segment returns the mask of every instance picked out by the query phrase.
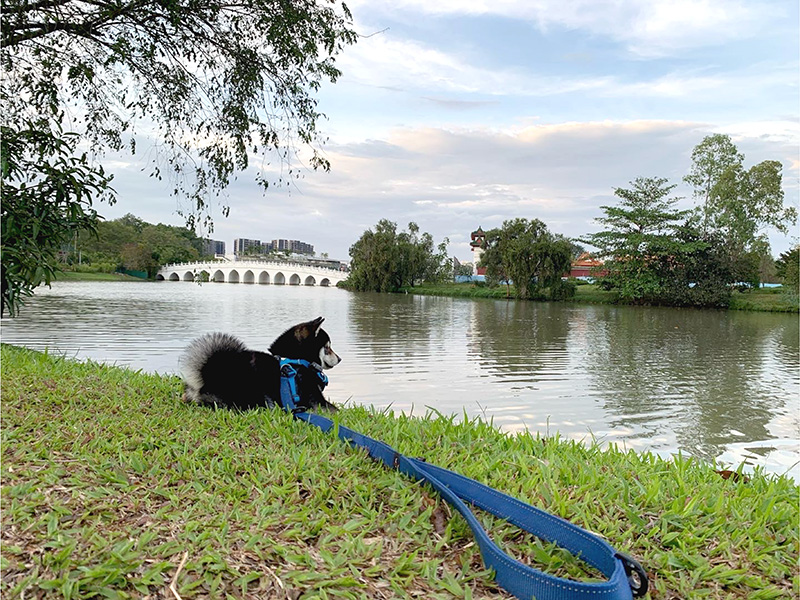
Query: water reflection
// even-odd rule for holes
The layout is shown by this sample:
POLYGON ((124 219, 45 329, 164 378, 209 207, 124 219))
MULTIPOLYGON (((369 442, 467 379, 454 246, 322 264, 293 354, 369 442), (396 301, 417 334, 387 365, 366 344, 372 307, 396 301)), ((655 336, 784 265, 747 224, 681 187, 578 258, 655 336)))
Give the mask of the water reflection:
POLYGON ((508 301, 476 301, 470 303, 467 355, 478 362, 488 374, 496 378, 499 384, 507 385, 516 390, 539 390, 542 383, 562 381, 568 378, 569 366, 569 355, 567 349, 567 340, 570 327, 564 308, 551 304, 508 301))
POLYGON ((3 320, 3 341, 163 373, 176 373, 178 357, 188 341, 205 332, 223 330, 239 336, 252 347, 265 348, 289 325, 321 315, 343 361, 331 374, 330 399, 420 413, 430 406, 446 414, 482 415, 508 431, 527 429, 577 438, 594 437, 667 454, 678 449, 703 457, 781 454, 777 469, 800 459, 800 443, 767 444, 771 439, 800 440, 798 316, 749 313, 603 306, 584 306, 373 294, 353 294, 330 288, 177 283, 61 283, 36 295, 17 320, 3 320))
POLYGON ((796 397, 792 402, 792 388, 797 391, 797 367, 778 357, 774 346, 793 329, 797 337, 797 321, 781 315, 753 315, 745 313, 602 307, 596 307, 584 315, 598 319, 599 323, 588 327, 586 336, 587 370, 591 374, 592 384, 609 415, 612 427, 626 427, 639 430, 642 437, 654 437, 669 432, 676 437, 676 445, 696 455, 710 458, 718 455, 720 447, 733 439, 740 441, 764 440, 771 436, 769 424, 775 417, 797 409, 796 397))

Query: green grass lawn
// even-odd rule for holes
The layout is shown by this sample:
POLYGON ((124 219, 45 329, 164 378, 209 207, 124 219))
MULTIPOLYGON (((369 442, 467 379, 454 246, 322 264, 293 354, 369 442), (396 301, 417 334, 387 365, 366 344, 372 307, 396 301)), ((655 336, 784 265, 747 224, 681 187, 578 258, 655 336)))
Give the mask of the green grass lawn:
POLYGON ((60 271, 56 273, 56 281, 144 281, 143 279, 120 273, 95 273, 64 271, 60 271))
MULTIPOLYGON (((364 598, 509 598, 492 583, 464 521, 425 487, 383 467, 330 436, 275 409, 234 412, 182 405, 179 380, 2 346, 2 529, 0 597, 5 598, 174 598, 170 583, 182 598, 364 598)), ((684 458, 667 462, 653 455, 535 436, 502 434, 485 422, 440 417, 408 418, 352 407, 339 412, 337 419, 408 454, 460 472, 602 535, 619 550, 637 557, 649 573, 653 598, 771 599, 796 597, 800 591, 798 575, 800 490, 790 479, 756 475, 723 479, 711 465, 684 458)), ((586 580, 598 575, 569 555, 481 512, 479 516, 500 545, 525 562, 553 574, 586 580)))
POLYGON ((730 309, 737 310, 746 310, 770 312, 793 312, 797 313, 799 309, 797 299, 792 299, 779 288, 766 288, 744 292, 732 292, 730 309))

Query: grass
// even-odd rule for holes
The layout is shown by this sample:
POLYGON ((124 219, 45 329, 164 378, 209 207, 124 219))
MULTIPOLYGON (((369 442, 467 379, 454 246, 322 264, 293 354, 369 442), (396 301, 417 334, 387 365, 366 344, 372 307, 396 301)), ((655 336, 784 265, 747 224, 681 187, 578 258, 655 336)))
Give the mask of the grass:
MULTIPOLYGON (((277 410, 219 411, 182 405, 179 380, 2 346, 2 531, 0 596, 4 598, 175 598, 169 585, 184 599, 213 598, 297 599, 354 598, 509 598, 493 584, 464 521, 428 489, 384 468, 330 436, 277 410)), ((771 599, 796 597, 799 592, 799 489, 789 478, 756 475, 723 479, 712 466, 682 456, 667 462, 653 455, 535 436, 502 434, 486 422, 430 415, 413 419, 350 406, 337 419, 402 451, 472 477, 604 536, 617 549, 637 557, 649 573, 653 598, 771 599)), ((557 575, 587 580, 598 576, 576 559, 482 512, 479 516, 499 544, 526 563, 557 575)))
POLYGON ((144 281, 143 279, 120 273, 93 273, 85 272, 63 271, 58 271, 55 278, 58 281, 144 281))
MULTIPOLYGON (((489 287, 484 284, 469 283, 462 283, 420 284, 414 287, 404 287, 401 292, 405 292, 422 295, 427 295, 457 297, 484 298, 506 299, 510 296, 513 300, 513 284, 508 291, 506 285, 502 284, 496 287, 489 287)), ((569 302, 582 303, 590 303, 613 304, 617 301, 617 292, 605 291, 594 285, 577 285, 575 297, 569 302)))
POLYGON ((765 289, 754 290, 743 293, 737 292, 732 292, 730 309, 735 310, 761 311, 764 312, 791 312, 795 313, 800 312, 800 306, 796 297, 792 298, 788 295, 780 288, 763 288, 765 289))
MULTIPOLYGON (((800 312, 800 308, 796 299, 792 299, 779 288, 765 288, 742 293, 737 291, 732 293, 730 309, 769 312, 800 312)), ((501 285, 493 288, 473 283, 458 283, 424 284, 403 288, 401 292, 423 295, 458 297, 507 299, 506 285, 501 285)), ((617 292, 603 290, 597 285, 577 285, 575 297, 569 301, 573 303, 614 304, 618 302, 617 292)), ((510 295, 513 299, 513 285, 510 295)))

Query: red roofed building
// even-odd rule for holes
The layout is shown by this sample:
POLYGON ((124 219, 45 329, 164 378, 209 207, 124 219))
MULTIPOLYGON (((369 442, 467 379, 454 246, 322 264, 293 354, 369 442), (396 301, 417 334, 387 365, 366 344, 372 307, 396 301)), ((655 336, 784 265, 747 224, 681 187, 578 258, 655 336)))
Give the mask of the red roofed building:
POLYGON ((603 264, 602 260, 592 257, 590 253, 585 252, 572 262, 569 277, 578 278, 604 276, 608 271, 598 270, 603 264))

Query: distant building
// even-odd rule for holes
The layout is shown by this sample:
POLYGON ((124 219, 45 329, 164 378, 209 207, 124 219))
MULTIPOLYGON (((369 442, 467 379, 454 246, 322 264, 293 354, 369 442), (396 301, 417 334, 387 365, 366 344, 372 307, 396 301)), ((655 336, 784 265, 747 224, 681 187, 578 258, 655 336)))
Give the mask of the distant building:
POLYGON ((471 240, 470 244, 473 255, 473 275, 485 275, 486 271, 486 267, 477 267, 485 247, 486 235, 480 226, 476 231, 471 232, 471 240))
POLYGON ((297 240, 276 239, 272 241, 273 251, 287 251, 295 253, 313 255, 314 253, 314 246, 310 244, 297 240))
POLYGON ((233 240, 234 249, 233 247, 234 254, 238 255, 259 254, 261 251, 261 241, 252 239, 237 238, 233 240))
POLYGON ((224 255, 226 252, 226 246, 224 241, 213 240, 209 239, 203 239, 203 255, 207 256, 218 255, 224 255))
POLYGON ((313 256, 314 252, 314 246, 310 244, 297 240, 278 239, 263 242, 257 239, 236 238, 233 242, 233 253, 236 255, 250 256, 259 255, 267 255, 274 252, 286 252, 313 256))
POLYGON ((589 252, 584 252, 575 260, 571 264, 571 268, 569 273, 569 277, 578 278, 587 278, 604 275, 608 272, 600 269, 603 265, 603 261, 593 257, 589 252))

